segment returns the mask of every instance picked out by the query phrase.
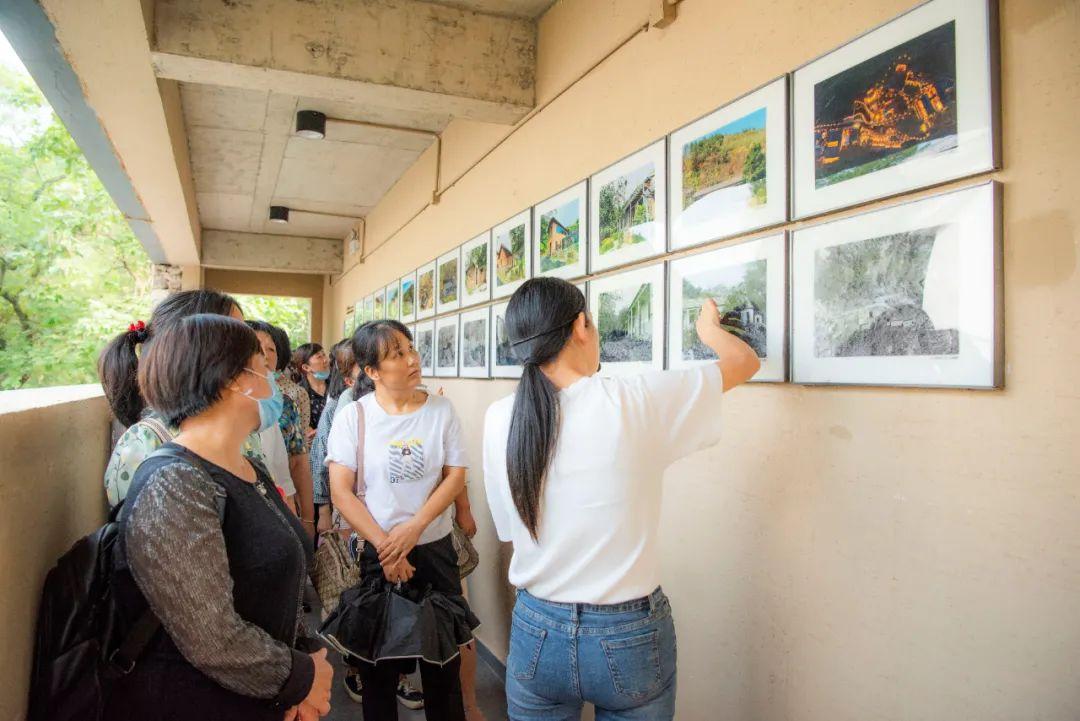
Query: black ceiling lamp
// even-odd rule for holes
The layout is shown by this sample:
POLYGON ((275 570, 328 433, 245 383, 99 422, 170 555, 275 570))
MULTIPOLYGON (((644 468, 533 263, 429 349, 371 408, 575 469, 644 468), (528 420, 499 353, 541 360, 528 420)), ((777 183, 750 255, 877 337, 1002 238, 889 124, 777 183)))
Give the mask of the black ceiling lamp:
POLYGON ((289 221, 289 214, 290 210, 287 206, 273 205, 269 207, 269 221, 278 224, 287 224, 289 221))
POLYGON ((310 139, 324 139, 326 132, 326 128, 327 116, 322 112, 311 110, 302 110, 297 112, 296 119, 296 134, 302 137, 310 139))

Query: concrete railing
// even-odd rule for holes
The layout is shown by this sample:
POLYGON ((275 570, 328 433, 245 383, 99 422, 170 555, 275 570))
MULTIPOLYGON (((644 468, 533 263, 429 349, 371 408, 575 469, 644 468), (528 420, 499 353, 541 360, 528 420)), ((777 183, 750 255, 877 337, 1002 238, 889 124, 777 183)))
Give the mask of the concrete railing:
POLYGON ((0 650, 0 720, 25 719, 28 676, 31 664, 37 608, 44 576, 58 558, 79 537, 92 531, 105 520, 106 506, 103 488, 103 472, 109 450, 109 410, 98 385, 88 385, 0 392, 0 650))

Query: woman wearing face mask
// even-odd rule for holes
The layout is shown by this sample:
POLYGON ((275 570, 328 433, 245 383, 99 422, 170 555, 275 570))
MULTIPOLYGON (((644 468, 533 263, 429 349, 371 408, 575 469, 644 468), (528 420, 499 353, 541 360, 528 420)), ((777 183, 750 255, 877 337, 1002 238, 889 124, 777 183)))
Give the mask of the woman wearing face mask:
POLYGON ((659 586, 660 562, 657 542, 663 470, 675 460, 720 441, 721 394, 751 378, 761 365, 752 348, 722 328, 716 306, 710 299, 703 306, 695 328, 701 340, 720 360, 687 370, 646 373, 635 377, 603 378, 596 375, 600 359, 599 334, 586 309, 583 293, 567 281, 542 277, 527 281, 509 300, 506 322, 512 348, 525 367, 516 393, 493 404, 487 412, 484 433, 484 473, 489 506, 500 540, 514 542, 508 580, 519 589, 512 620, 506 687, 510 719, 577 719, 585 701, 594 703, 598 720, 673 719, 675 700, 675 633, 668 600, 659 586))
POLYGON ((311 407, 308 432, 309 436, 313 438, 317 429, 319 420, 325 406, 327 394, 327 385, 330 375, 330 358, 319 343, 307 343, 299 346, 292 354, 291 363, 294 373, 299 379, 300 384, 307 392, 311 407))
POLYGON ((107 702, 104 718, 110 721, 177 721, 209 717, 221 721, 312 721, 328 713, 332 673, 323 650, 301 649, 301 603, 311 549, 299 520, 289 512, 262 465, 242 455, 243 439, 251 432, 273 427, 281 411, 281 394, 271 377, 255 333, 240 321, 216 315, 195 315, 161 329, 143 352, 137 379, 144 398, 180 434, 140 464, 120 515, 120 559, 114 584, 124 619, 138 619, 148 604, 162 625, 131 673, 120 678, 107 702))

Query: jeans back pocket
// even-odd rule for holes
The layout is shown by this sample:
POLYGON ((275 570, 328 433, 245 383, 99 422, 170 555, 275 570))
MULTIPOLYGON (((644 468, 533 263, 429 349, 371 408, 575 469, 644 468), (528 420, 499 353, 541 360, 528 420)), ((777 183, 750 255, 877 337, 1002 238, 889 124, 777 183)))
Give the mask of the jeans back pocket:
POLYGON ((512 621, 510 645, 510 651, 507 663, 507 670, 516 680, 531 680, 535 676, 544 641, 547 636, 547 630, 532 625, 514 613, 512 621))
POLYGON ((660 690, 662 680, 659 635, 659 630, 655 628, 644 633, 628 637, 615 639, 601 639, 600 641, 616 691, 634 700, 644 700, 654 695, 660 690))

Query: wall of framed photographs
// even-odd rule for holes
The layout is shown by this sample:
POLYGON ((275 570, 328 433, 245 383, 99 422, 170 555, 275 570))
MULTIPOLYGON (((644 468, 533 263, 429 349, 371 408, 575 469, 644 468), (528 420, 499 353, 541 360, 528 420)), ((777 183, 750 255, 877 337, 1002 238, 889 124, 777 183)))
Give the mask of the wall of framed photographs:
MULTIPOLYGON (((408 275, 418 277, 435 265, 435 312, 438 316, 507 298, 530 277, 593 278, 591 301, 601 333, 602 372, 612 374, 683 366, 715 357, 697 341, 693 321, 705 298, 715 299, 728 328, 753 345, 764 363, 754 380, 822 384, 995 388, 1001 385, 999 188, 991 187, 867 213, 854 220, 754 237, 785 224, 989 171, 998 167, 994 19, 988 0, 932 0, 805 65, 731 101, 486 230, 408 275), (848 228, 874 228, 876 233, 833 244, 821 238, 848 228), (972 307, 971 284, 978 286, 978 307, 972 307)), ((490 362, 492 336, 473 321, 469 357, 485 361, 459 373, 470 378, 498 377, 499 364, 490 362)), ((375 293, 375 312, 400 320, 401 278, 375 293)))
MULTIPOLYGON (((689 142, 710 134, 697 120, 713 117, 732 159, 751 165, 746 181, 713 189, 708 173, 666 184, 669 244, 661 254, 602 271, 586 268, 586 283, 657 264, 664 265, 665 363, 696 349, 675 333, 677 276, 706 275, 692 284, 706 292, 735 285, 760 297, 761 260, 765 260, 765 330, 750 343, 771 357, 774 309, 793 320, 781 333, 786 383, 759 383, 737 389, 722 400, 723 443, 680 462, 665 475, 661 524, 663 584, 675 610, 681 668, 712 671, 680 674, 676 714, 679 719, 955 718, 994 721, 1079 718, 1072 661, 1080 621, 1074 613, 1077 530, 1075 430, 1080 411, 1069 385, 1080 349, 1076 230, 1080 225, 1078 145, 1073 126, 1080 111, 1080 66, 1073 62, 1077 16, 1061 0, 1000 0, 1002 168, 959 178, 930 159, 949 153, 948 120, 912 160, 844 142, 842 130, 824 141, 837 158, 798 177, 795 137, 814 125, 813 112, 798 131, 791 96, 801 76, 811 106, 815 86, 847 94, 844 71, 947 24, 928 22, 844 57, 833 53, 913 10, 920 0, 739 3, 685 2, 671 28, 641 33, 563 94, 553 98, 645 22, 645 2, 559 0, 539 24, 537 104, 549 103, 517 130, 454 122, 447 132, 443 167, 449 188, 439 203, 419 212, 430 197, 431 156, 387 195, 367 220, 369 256, 327 292, 336 331, 346 307, 531 207, 534 275, 546 268, 536 261, 536 244, 578 221, 582 246, 589 245, 589 179, 612 164, 679 132, 689 142), (896 313, 880 323, 935 353, 958 348, 956 368, 980 377, 979 344, 964 345, 950 330, 975 308, 962 290, 955 305, 944 288, 967 282, 957 251, 983 265, 995 249, 970 245, 959 219, 983 217, 987 181, 1000 182, 999 217, 1005 272, 997 298, 1009 359, 1003 391, 966 391, 912 354, 882 366, 882 356, 853 356, 867 335, 842 330, 843 250, 871 261, 899 252, 924 272, 925 318, 896 313), (772 113, 724 109, 787 76, 787 174, 782 186, 784 221, 756 221, 761 187, 767 204, 775 198, 745 146, 764 135, 767 182, 772 113), (721 216, 737 229, 707 227, 704 242, 676 247, 677 237, 711 204, 744 210, 721 216), (879 165, 878 173, 899 167, 921 184, 906 189, 849 185, 879 165), (785 266, 779 303, 769 294, 777 244, 785 266), (892 386, 928 375, 941 387, 892 386), (551 200, 576 187, 583 202, 551 200), (921 185, 931 171, 953 179, 921 185), (791 301, 811 314, 797 323, 791 301), (820 298, 824 333, 813 322, 820 298), (842 204, 826 209, 843 189, 842 204)), ((449 316, 491 307, 492 381, 428 376, 429 388, 443 388, 460 415, 473 463, 469 473, 482 565, 468 580, 471 602, 483 621, 479 637, 500 659, 507 650, 513 592, 505 581, 506 553, 487 520, 480 461, 485 411, 514 388, 512 363, 499 353, 503 297, 447 312, 449 316)), ((972 47, 962 18, 953 29, 957 46, 972 47)), ((639 226, 646 211, 630 210, 624 222, 639 226)), ((867 313, 855 323, 870 327, 884 315, 867 313)), ((663 163, 673 168, 672 145, 668 140, 663 163)), ((966 134, 957 115, 957 148, 966 134)), ((708 155, 708 137, 694 151, 708 155)), ((693 308, 694 290, 681 303, 693 308)))

